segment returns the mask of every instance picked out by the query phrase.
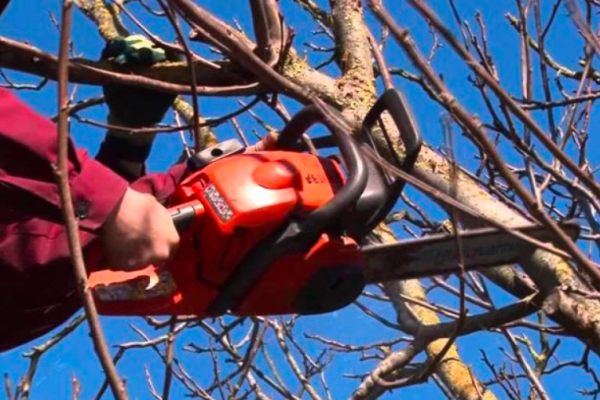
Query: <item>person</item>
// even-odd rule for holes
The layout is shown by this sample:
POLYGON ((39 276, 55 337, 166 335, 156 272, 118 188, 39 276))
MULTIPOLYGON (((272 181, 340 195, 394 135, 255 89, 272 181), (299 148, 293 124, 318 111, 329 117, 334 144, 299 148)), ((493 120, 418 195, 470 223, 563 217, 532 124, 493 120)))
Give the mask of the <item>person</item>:
MULTIPOLYGON (((14 348, 40 337, 62 324, 81 308, 70 257, 57 183, 52 166, 57 160, 57 126, 34 111, 7 89, 0 89, 0 352, 14 348)), ((107 134, 95 159, 69 141, 68 176, 83 252, 95 241, 100 241, 108 263, 126 271, 167 261, 177 249, 179 237, 165 205, 177 185, 186 175, 186 164, 177 164, 164 173, 147 174, 144 167, 155 135, 132 135, 126 131, 111 129, 107 134)), ((110 124, 134 128, 153 125, 161 121, 175 99, 175 95, 139 88, 105 85, 104 90, 110 124)), ((102 57, 121 64, 154 63, 165 59, 165 53, 138 35, 125 38, 117 38, 107 44, 102 57)), ((262 141, 254 150, 264 149, 262 141)))

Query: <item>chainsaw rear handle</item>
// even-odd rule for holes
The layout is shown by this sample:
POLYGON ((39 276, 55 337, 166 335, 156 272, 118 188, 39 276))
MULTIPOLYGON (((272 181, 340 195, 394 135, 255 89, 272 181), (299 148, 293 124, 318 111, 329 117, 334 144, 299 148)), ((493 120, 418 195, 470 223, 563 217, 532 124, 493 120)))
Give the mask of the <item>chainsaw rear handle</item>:
MULTIPOLYGON (((185 234, 193 224, 196 218, 197 212, 199 205, 183 205, 174 207, 168 209, 177 232, 181 237, 185 234)), ((112 267, 107 264, 107 260, 104 254, 104 250, 100 240, 95 240, 86 251, 86 256, 89 263, 96 270, 108 269, 106 267, 112 267)))
MULTIPOLYGON (((315 233, 321 233, 329 224, 337 222, 356 201, 365 189, 368 179, 368 171, 365 160, 357 144, 349 134, 339 130, 328 122, 317 106, 307 106, 295 114, 280 133, 275 148, 282 150, 291 150, 304 133, 312 126, 317 123, 322 123, 329 129, 336 141, 348 172, 348 180, 338 193, 326 204, 311 213, 307 219, 302 224, 306 230, 311 230, 315 233)), ((330 110, 342 116, 336 109, 330 110)))

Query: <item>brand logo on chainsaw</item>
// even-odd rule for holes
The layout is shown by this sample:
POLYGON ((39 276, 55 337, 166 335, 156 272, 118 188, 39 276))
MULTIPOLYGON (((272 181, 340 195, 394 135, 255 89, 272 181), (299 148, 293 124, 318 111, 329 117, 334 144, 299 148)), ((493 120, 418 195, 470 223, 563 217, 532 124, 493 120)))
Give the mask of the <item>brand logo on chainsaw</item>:
MULTIPOLYGON (((483 237, 475 238, 463 239, 463 247, 462 254, 467 267, 481 265, 496 264, 502 262, 502 260, 511 260, 532 247, 529 244, 514 238, 483 237)), ((454 239, 449 239, 443 242, 428 244, 412 251, 408 251, 407 255, 409 264, 422 267, 425 264, 431 264, 436 266, 436 269, 450 268, 454 268, 459 261, 459 257, 457 251, 454 239)))
MULTIPOLYGON (((516 242, 506 242, 497 244, 491 243, 466 247, 463 250, 463 257, 467 260, 494 257, 500 255, 506 255, 516 253, 523 251, 527 248, 527 245, 521 242, 516 242)), ((442 262, 448 259, 457 260, 458 256, 456 249, 448 248, 435 252, 433 256, 434 262, 442 262)))
POLYGON ((217 189, 213 183, 212 183, 204 188, 204 193, 205 197, 209 202, 214 210, 221 218, 225 223, 233 217, 233 212, 230 206, 217 189))
POLYGON ((309 174, 305 175, 305 181, 309 184, 321 184, 326 182, 325 178, 319 174, 309 174))

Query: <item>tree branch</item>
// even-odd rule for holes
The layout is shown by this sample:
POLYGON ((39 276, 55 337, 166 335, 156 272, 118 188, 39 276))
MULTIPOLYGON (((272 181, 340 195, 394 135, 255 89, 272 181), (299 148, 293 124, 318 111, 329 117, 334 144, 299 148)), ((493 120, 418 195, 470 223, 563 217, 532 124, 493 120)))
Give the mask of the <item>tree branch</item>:
MULTIPOLYGON (((124 71, 108 61, 93 61, 76 58, 68 61, 70 82, 98 86, 110 83, 116 83, 153 89, 174 93, 191 93, 190 85, 191 81, 188 74, 189 68, 185 62, 164 62, 148 68, 131 68, 124 71)), ((35 47, 0 36, 0 67, 57 80, 57 73, 58 61, 56 57, 35 47)), ((207 96, 218 96, 229 95, 236 96, 254 94, 261 92, 260 86, 255 83, 246 83, 239 75, 223 72, 215 73, 214 69, 208 68, 203 64, 198 63, 194 65, 199 80, 198 93, 207 96)))
POLYGON ((57 72, 59 85, 58 96, 59 116, 58 120, 57 163, 55 167, 55 173, 58 183, 64 221, 66 226, 69 248, 79 295, 83 303, 92 338, 96 352, 107 376, 114 396, 119 400, 127 400, 126 392, 118 376, 113 362, 109 354, 91 292, 87 284, 87 272, 82 252, 69 184, 68 169, 68 114, 69 110, 68 97, 68 69, 67 65, 69 48, 69 41, 71 29, 72 7, 71 0, 64 0, 60 33, 59 59, 57 72))
POLYGON ((252 50, 243 43, 235 39, 232 35, 230 31, 226 30, 218 20, 208 12, 196 4, 189 0, 169 0, 179 11, 184 17, 194 25, 198 26, 207 31, 213 38, 227 47, 228 55, 230 59, 236 61, 245 69, 252 72, 258 81, 264 84, 272 90, 297 99, 301 101, 307 101, 309 96, 305 89, 285 78, 279 74, 252 52, 252 50))
POLYGON ((341 66, 344 76, 338 80, 338 86, 343 96, 349 100, 349 105, 345 108, 349 111, 372 103, 376 95, 374 91, 374 72, 371 54, 368 32, 364 22, 362 0, 336 0, 331 2, 336 41, 341 57, 341 66))

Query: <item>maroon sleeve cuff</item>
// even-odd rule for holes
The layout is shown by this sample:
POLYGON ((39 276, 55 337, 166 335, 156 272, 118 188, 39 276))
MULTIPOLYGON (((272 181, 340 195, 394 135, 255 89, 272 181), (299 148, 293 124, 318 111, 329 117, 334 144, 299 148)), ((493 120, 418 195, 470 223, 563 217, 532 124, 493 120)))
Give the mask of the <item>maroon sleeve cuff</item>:
POLYGON ((79 220, 79 226, 83 229, 91 231, 96 231, 101 227, 107 218, 119 203, 124 195, 128 187, 128 182, 118 175, 97 161, 92 159, 87 159, 82 163, 82 167, 74 179, 71 179, 71 192, 75 213, 79 220))
POLYGON ((185 164, 175 164, 167 173, 154 173, 148 174, 140 178, 131 184, 131 188, 137 191, 153 195, 163 205, 167 203, 172 195, 175 191, 177 186, 184 178, 188 172, 185 164))

